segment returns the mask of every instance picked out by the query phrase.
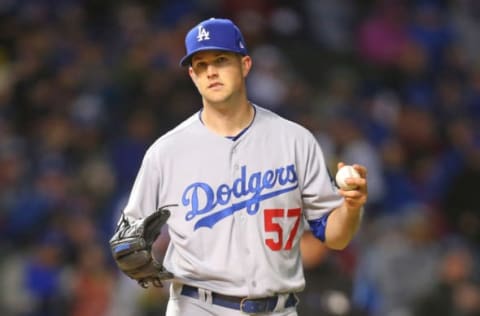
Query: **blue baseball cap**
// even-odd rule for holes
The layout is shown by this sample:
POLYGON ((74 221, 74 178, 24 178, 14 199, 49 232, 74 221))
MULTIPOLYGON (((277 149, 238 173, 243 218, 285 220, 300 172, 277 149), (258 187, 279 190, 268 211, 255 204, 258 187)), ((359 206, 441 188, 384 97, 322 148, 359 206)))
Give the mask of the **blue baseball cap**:
POLYGON ((245 42, 240 30, 230 19, 211 18, 201 22, 190 30, 185 37, 186 55, 181 59, 180 64, 182 66, 186 66, 190 64, 191 58, 194 54, 200 51, 211 50, 219 50, 237 53, 243 55, 247 55, 247 50, 245 42))

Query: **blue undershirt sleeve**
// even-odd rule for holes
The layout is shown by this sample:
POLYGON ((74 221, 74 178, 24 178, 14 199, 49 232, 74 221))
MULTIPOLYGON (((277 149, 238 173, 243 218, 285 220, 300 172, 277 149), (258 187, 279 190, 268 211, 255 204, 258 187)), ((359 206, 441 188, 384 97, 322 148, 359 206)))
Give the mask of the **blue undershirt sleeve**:
POLYGON ((317 219, 313 220, 308 220, 309 225, 312 232, 314 236, 323 242, 325 241, 325 234, 328 217, 332 213, 330 212, 317 219))

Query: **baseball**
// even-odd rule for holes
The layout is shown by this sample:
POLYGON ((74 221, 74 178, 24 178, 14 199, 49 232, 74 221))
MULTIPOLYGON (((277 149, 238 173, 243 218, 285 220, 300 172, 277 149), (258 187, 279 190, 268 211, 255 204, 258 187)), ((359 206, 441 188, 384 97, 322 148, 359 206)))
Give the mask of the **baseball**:
POLYGON ((337 184, 341 189, 346 190, 355 190, 356 186, 349 185, 344 181, 348 178, 360 178, 360 174, 350 165, 345 165, 337 171, 335 179, 337 184))

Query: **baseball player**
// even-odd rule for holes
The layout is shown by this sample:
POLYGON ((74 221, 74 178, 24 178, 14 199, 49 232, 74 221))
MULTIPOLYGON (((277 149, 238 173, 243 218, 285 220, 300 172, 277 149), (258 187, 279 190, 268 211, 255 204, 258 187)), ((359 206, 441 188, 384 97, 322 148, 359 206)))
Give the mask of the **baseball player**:
MULTIPOLYGON (((366 169, 359 165, 354 165, 362 178, 349 180, 358 187, 350 192, 337 189, 332 183, 319 144, 308 130, 248 101, 245 80, 252 66, 243 37, 237 26, 230 20, 213 18, 201 22, 190 30, 185 38, 186 54, 179 63, 186 68, 202 99, 202 109, 154 142, 146 153, 120 222, 130 227, 148 217, 165 205, 169 205, 168 229, 170 242, 163 261, 152 264, 171 279, 167 316, 188 315, 296 315, 297 293, 303 289, 305 284, 299 247, 299 242, 307 222, 314 235, 330 248, 339 249, 346 247, 356 232, 367 197, 366 169)), ((117 254, 130 247, 123 244, 115 249, 117 254)), ((138 268, 132 275, 137 279, 138 268)))

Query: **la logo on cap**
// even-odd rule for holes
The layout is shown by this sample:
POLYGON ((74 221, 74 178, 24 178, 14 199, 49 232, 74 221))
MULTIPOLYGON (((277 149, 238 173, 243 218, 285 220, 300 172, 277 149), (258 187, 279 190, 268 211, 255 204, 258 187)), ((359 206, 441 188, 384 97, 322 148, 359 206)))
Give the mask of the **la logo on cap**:
POLYGON ((199 26, 198 30, 197 41, 200 42, 204 40, 210 40, 209 33, 203 26, 199 26))

